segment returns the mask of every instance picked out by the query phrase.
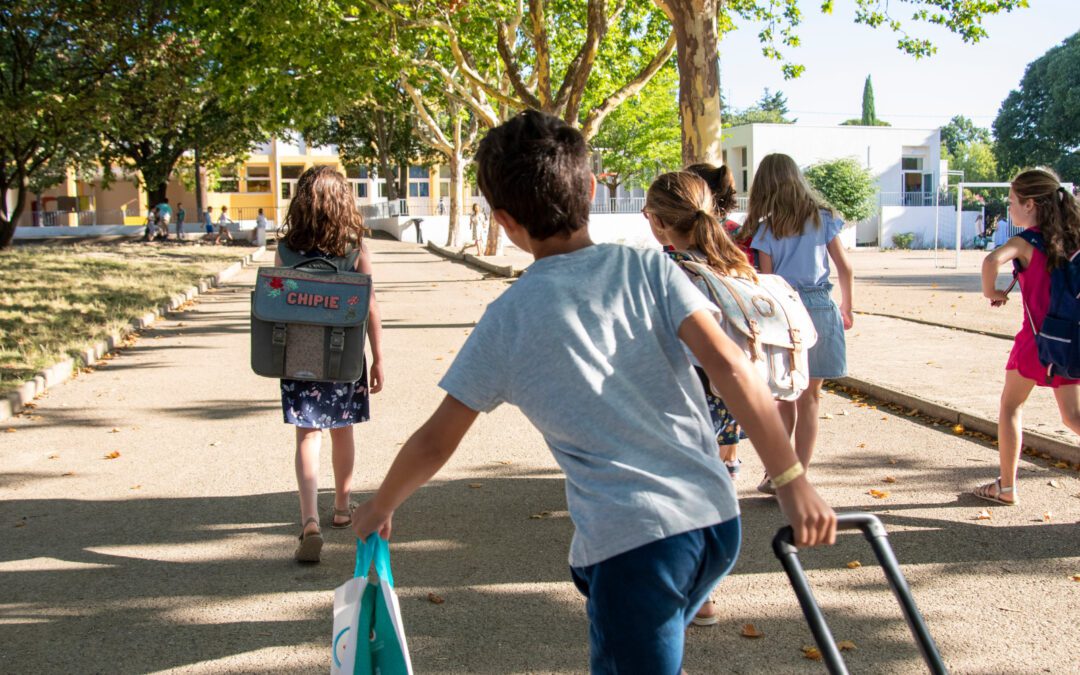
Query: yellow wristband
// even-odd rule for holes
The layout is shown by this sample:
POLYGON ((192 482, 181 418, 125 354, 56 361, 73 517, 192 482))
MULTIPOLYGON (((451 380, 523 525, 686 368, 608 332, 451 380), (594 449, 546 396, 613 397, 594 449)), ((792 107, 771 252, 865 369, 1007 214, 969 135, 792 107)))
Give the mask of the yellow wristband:
POLYGON ((776 488, 782 487, 793 481, 804 474, 804 469, 800 461, 796 463, 779 475, 772 479, 773 486, 776 488))

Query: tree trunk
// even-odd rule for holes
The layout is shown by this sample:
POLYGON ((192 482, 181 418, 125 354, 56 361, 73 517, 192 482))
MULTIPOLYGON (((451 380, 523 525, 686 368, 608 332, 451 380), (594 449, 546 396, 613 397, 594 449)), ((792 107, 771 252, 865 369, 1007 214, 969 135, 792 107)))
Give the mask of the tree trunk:
POLYGON ((448 156, 451 174, 450 178, 451 188, 450 209, 447 242, 446 247, 456 247, 459 242, 458 234, 460 226, 463 199, 464 165, 462 146, 462 123, 459 115, 455 115, 453 126, 453 151, 448 156))
POLYGON ((151 188, 150 184, 147 185, 148 206, 147 204, 148 211, 160 204, 167 201, 167 182, 163 181, 159 181, 151 188))
POLYGON ((194 150, 195 197, 196 201, 196 221, 201 224, 203 220, 204 205, 205 172, 202 166, 201 159, 200 149, 196 146, 194 150))
POLYGON ((7 202, 10 185, 0 186, 4 193, 0 197, 3 207, 0 211, 0 250, 11 247, 18 220, 24 211, 28 189, 27 182, 23 177, 19 176, 15 180, 16 199, 13 209, 8 209, 7 202))
POLYGON ((722 161, 722 136, 719 79, 717 17, 720 0, 655 0, 671 20, 676 36, 676 50, 680 81, 679 100, 682 135, 682 157, 684 165, 703 162, 719 165, 722 161))

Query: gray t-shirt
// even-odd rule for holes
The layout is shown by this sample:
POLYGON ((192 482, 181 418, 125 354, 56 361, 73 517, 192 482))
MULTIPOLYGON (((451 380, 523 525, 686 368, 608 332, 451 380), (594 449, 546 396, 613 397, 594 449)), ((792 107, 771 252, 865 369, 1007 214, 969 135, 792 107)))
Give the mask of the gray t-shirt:
POLYGON ((569 557, 571 566, 584 567, 660 539, 726 521, 739 515, 735 492, 718 454, 703 393, 676 332, 693 311, 716 309, 664 254, 616 245, 593 245, 571 253, 542 258, 486 310, 439 386, 472 410, 489 412, 505 401, 518 407, 543 436, 565 474, 568 508, 576 529, 569 557))
POLYGON ((773 273, 782 277, 795 289, 824 286, 829 283, 830 267, 827 246, 842 230, 844 225, 843 220, 821 210, 821 227, 815 227, 812 221, 805 223, 801 235, 777 239, 764 223, 759 227, 750 246, 770 256, 773 264, 773 273))

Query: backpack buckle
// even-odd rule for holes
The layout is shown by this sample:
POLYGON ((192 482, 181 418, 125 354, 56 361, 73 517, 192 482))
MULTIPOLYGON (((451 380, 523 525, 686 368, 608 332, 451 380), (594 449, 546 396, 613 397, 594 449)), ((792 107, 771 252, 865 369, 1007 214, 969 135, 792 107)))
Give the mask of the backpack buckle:
POLYGON ((329 344, 331 350, 339 352, 344 350, 345 342, 345 337, 343 329, 339 328, 336 328, 332 330, 330 337, 329 344))
POLYGON ((273 325, 272 336, 272 344, 276 346, 282 346, 286 345, 286 334, 287 336, 286 324, 278 323, 273 325))

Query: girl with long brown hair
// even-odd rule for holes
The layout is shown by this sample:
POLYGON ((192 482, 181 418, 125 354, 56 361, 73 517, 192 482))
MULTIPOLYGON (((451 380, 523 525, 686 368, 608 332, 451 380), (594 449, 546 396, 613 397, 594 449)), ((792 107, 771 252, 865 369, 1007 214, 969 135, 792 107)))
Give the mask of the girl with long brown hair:
POLYGON ((982 290, 993 306, 1002 306, 1007 300, 1006 293, 994 288, 1000 267, 1015 260, 1023 267, 1018 275, 1025 312, 1025 320, 1016 336, 1006 364, 1006 375, 1000 401, 998 431, 1000 473, 997 479, 974 490, 975 497, 1001 504, 1013 505, 1018 503, 1016 485, 1019 456, 1022 445, 1022 408, 1035 385, 1052 387, 1063 423, 1080 435, 1080 381, 1054 376, 1047 382, 1047 369, 1039 360, 1035 336, 1046 317, 1050 302, 1050 271, 1068 263, 1068 258, 1080 248, 1080 206, 1073 194, 1063 187, 1057 175, 1047 169, 1031 169, 1021 172, 1012 180, 1009 195, 1009 213, 1015 225, 1041 235, 1044 252, 1020 236, 1014 236, 985 257, 982 267, 982 290))
MULTIPOLYGON (((695 173, 684 171, 664 174, 658 177, 648 189, 643 213, 648 220, 654 236, 661 245, 669 246, 668 255, 675 261, 689 260, 706 264, 720 276, 732 276, 756 280, 756 273, 745 255, 724 230, 716 215, 713 194, 705 180, 695 173)), ((695 362, 694 367, 702 384, 718 446, 718 451, 732 479, 737 477, 741 463, 737 456, 737 445, 740 433, 739 425, 722 399, 714 394, 704 370, 695 362)), ((705 626, 717 624, 719 620, 713 601, 708 600, 693 619, 695 625, 705 626)), ((702 279, 689 275, 699 290, 708 297, 709 293, 702 279)))
MULTIPOLYGON (((778 403, 781 415, 793 437, 795 450, 804 468, 808 467, 816 442, 821 389, 824 379, 846 376, 846 346, 844 332, 853 326, 852 300, 853 271, 838 236, 844 224, 809 184, 791 157, 778 153, 765 156, 756 170, 750 190, 748 212, 739 236, 757 250, 759 267, 762 273, 780 275, 797 291, 814 324, 819 339, 808 351, 810 383, 796 401, 782 401, 778 403), (831 297, 830 259, 835 264, 841 293, 839 309, 831 297)), ((767 474, 757 488, 761 492, 775 495, 775 488, 767 474)))
MULTIPOLYGON (((282 402, 285 422, 295 426, 295 467, 300 499, 302 530, 295 557, 300 562, 318 562, 323 543, 318 512, 317 493, 322 430, 329 429, 335 484, 334 504, 326 519, 332 528, 348 528, 352 522, 350 497, 355 455, 352 425, 369 420, 369 394, 379 392, 384 384, 381 351, 381 326, 379 310, 373 287, 369 307, 368 336, 371 353, 370 373, 353 383, 281 380, 282 402)), ((275 265, 292 265, 308 258, 322 258, 368 275, 372 273, 370 254, 363 242, 363 222, 350 187, 344 177, 330 166, 315 166, 306 170, 299 179, 283 225, 283 238, 278 247, 275 265)))

